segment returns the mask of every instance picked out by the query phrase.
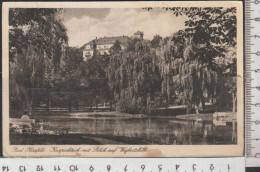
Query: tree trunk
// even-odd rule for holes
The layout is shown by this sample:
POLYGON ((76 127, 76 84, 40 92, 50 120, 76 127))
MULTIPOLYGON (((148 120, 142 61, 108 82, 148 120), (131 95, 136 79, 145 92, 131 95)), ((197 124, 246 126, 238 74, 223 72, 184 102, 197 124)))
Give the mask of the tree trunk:
POLYGON ((96 111, 98 108, 98 101, 97 100, 95 101, 96 111))
POLYGON ((199 114, 199 107, 197 103, 195 103, 195 106, 196 114, 199 114))
POLYGON ((166 96, 165 101, 165 109, 168 109, 168 98, 166 96))
POLYGON ((47 100, 46 105, 46 110, 49 111, 50 105, 50 94, 48 90, 47 100))
POLYGON ((190 113, 192 108, 192 104, 189 104, 189 102, 186 108, 187 115, 188 114, 190 113))
POLYGON ((33 109, 33 103, 34 91, 34 87, 35 73, 35 68, 34 59, 36 55, 34 54, 36 53, 32 53, 32 58, 33 56, 32 63, 32 67, 31 82, 31 95, 30 110, 30 114, 33 109))
POLYGON ((205 99, 203 95, 202 97, 202 105, 203 113, 205 110, 205 99))
POLYGON ((69 111, 72 111, 72 106, 71 97, 70 95, 68 103, 68 107, 69 111))
POLYGON ((75 101, 76 109, 76 110, 80 109, 78 107, 78 101, 76 97, 75 101))
POLYGON ((233 105, 232 112, 236 112, 236 97, 235 93, 232 93, 232 99, 233 105))
POLYGON ((146 100, 147 109, 147 113, 150 114, 151 114, 151 97, 149 93, 146 100))
POLYGON ((92 98, 90 101, 90 111, 92 111, 92 98))
POLYGON ((112 111, 112 100, 111 98, 109 105, 110 103, 110 111, 112 111))
POLYGON ((30 105, 30 114, 32 112, 33 108, 33 88, 31 88, 31 92, 30 105))
POLYGON ((232 125, 232 143, 236 144, 235 143, 237 142, 237 138, 235 126, 235 122, 233 120, 232 125))

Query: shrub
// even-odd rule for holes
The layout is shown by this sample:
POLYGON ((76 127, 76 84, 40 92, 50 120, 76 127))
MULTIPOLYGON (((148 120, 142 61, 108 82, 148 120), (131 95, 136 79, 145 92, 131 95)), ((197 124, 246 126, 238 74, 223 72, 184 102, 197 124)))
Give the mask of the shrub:
POLYGON ((9 132, 11 135, 16 134, 21 134, 22 132, 18 125, 13 125, 11 122, 9 125, 9 132))
POLYGON ((31 127, 27 125, 23 125, 22 128, 22 134, 31 134, 31 127))
POLYGON ((55 134, 60 135, 69 134, 69 132, 70 128, 68 127, 64 128, 62 128, 55 131, 55 134))
POLYGON ((31 123, 31 134, 40 134, 40 127, 41 127, 39 123, 31 123))
POLYGON ((132 103, 132 101, 127 99, 122 99, 118 102, 117 102, 116 106, 116 110, 120 112, 133 114, 138 113, 140 113, 142 111, 140 107, 136 104, 132 103))

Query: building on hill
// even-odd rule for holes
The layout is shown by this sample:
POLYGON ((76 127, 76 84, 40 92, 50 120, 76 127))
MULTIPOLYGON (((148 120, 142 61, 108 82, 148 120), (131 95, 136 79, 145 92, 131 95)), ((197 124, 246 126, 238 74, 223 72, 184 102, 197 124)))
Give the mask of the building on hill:
POLYGON ((110 54, 110 49, 114 44, 117 41, 119 41, 121 45, 121 49, 123 50, 126 49, 126 48, 128 41, 129 38, 130 37, 122 35, 124 36, 112 37, 107 37, 97 38, 91 41, 84 45, 83 46, 83 60, 85 61, 93 56, 95 48, 97 52, 97 53, 101 55, 110 54))
POLYGON ((132 37, 134 38, 143 39, 144 34, 142 33, 144 32, 138 31, 134 33, 132 37))

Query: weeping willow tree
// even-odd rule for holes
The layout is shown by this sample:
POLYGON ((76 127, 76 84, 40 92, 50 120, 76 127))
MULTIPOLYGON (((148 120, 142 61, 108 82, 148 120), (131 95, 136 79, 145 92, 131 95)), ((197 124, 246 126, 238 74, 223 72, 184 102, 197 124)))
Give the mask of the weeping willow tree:
POLYGON ((60 10, 54 9, 44 9, 28 8, 24 9, 20 8, 13 8, 9 10, 9 54, 10 76, 10 101, 11 109, 24 109, 31 110, 34 103, 40 103, 33 98, 36 97, 37 92, 42 92, 41 88, 51 88, 53 84, 51 83, 53 76, 57 71, 62 63, 62 59, 64 56, 64 50, 68 40, 65 27, 62 23, 58 15, 60 10))
POLYGON ((158 65, 159 65, 159 69, 162 80, 161 85, 161 94, 164 100, 162 100, 164 103, 166 109, 167 109, 172 97, 173 97, 174 91, 176 91, 174 87, 172 78, 174 73, 173 70, 172 66, 173 64, 173 60, 172 55, 170 49, 170 45, 166 43, 169 41, 169 38, 165 38, 164 40, 161 40, 161 51, 157 51, 158 57, 157 57, 159 62, 158 65))
POLYGON ((213 97, 216 88, 214 87, 217 80, 217 73, 213 71, 206 65, 202 63, 197 56, 194 45, 188 41, 187 41, 185 50, 184 51, 183 58, 175 60, 174 67, 175 74, 173 78, 173 82, 177 85, 177 88, 181 90, 183 94, 182 95, 183 102, 187 104, 188 113, 192 108, 194 104, 197 115, 199 112, 199 105, 202 104, 202 108, 205 109, 205 96, 210 96, 210 93, 213 97))
MULTIPOLYGON (((234 103, 236 96, 235 81, 229 79, 234 77, 236 74, 236 61, 233 60, 236 58, 236 48, 229 44, 219 45, 206 42, 205 43, 197 42, 195 35, 185 31, 180 31, 176 33, 168 40, 161 42, 161 50, 157 53, 159 57, 159 62, 161 77, 163 78, 162 85, 162 92, 166 92, 166 98, 173 96, 173 94, 181 99, 182 103, 186 104, 188 113, 193 109, 195 109, 197 114, 199 113, 200 105, 205 110, 205 100, 208 99, 212 104, 216 103, 217 97, 220 91, 229 90, 225 93, 232 93, 234 103)), ((222 101, 219 98, 218 101, 222 101)))
MULTIPOLYGON (((175 92, 174 96, 178 96, 182 103, 186 104, 188 114, 194 107, 197 113, 199 113, 199 105, 201 104, 202 108, 205 109, 205 98, 214 97, 216 93, 217 72, 213 70, 213 65, 208 52, 204 50, 202 55, 201 53, 201 49, 204 49, 204 45, 196 45, 193 41, 193 37, 188 37, 184 36, 185 32, 179 31, 169 40, 163 43, 161 51, 158 53, 160 58, 160 69, 161 75, 163 79, 162 84, 166 86, 167 98, 172 96, 175 92), (211 60, 204 61, 203 56, 207 56, 211 60)), ((214 51, 211 50, 211 55, 215 56, 214 55, 214 51)), ((163 87, 162 92, 166 89, 163 87)))
MULTIPOLYGON (((194 106, 198 114, 200 109, 198 107, 201 103, 203 110, 205 107, 205 98, 209 99, 210 97, 212 103, 216 103, 216 96, 221 89, 216 89, 216 85, 219 85, 221 79, 223 83, 227 82, 223 78, 225 71, 219 64, 216 59, 220 58, 224 59, 228 56, 224 53, 228 51, 228 47, 236 47, 236 8, 232 8, 214 7, 210 8, 192 7, 187 8, 175 7, 171 8, 164 8, 161 10, 167 10, 177 17, 184 15, 188 18, 185 22, 185 29, 177 33, 166 43, 159 53, 160 58, 161 74, 164 79, 162 83, 168 83, 169 77, 172 79, 173 87, 182 100, 187 106, 188 113, 194 106)), ((222 84, 220 88, 224 88, 226 84, 222 84)), ((144 8, 149 11, 154 8, 144 8)))
POLYGON ((158 60, 155 53, 150 52, 148 47, 144 40, 134 40, 130 44, 127 51, 121 52, 112 56, 108 65, 107 72, 108 84, 112 94, 113 100, 116 105, 117 110, 130 113, 150 113, 154 103, 156 96, 160 90, 160 76, 158 64, 158 60), (132 46, 133 50, 130 49, 132 46))

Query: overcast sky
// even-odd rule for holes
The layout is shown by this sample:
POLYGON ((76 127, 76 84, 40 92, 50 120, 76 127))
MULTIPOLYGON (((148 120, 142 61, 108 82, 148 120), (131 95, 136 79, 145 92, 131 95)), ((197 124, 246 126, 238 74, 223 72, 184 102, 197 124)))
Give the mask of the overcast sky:
POLYGON ((164 9, 155 9, 148 11, 143 9, 123 8, 90 8, 80 9, 65 9, 63 14, 64 22, 65 26, 67 27, 69 39, 69 46, 81 46, 97 37, 112 36, 120 36, 124 35, 131 36, 135 32, 139 30, 144 32, 144 39, 152 39, 154 35, 158 34, 164 37, 172 35, 175 32, 179 30, 184 28, 184 22, 187 18, 182 16, 178 17, 174 16, 171 11, 167 11, 164 9))

